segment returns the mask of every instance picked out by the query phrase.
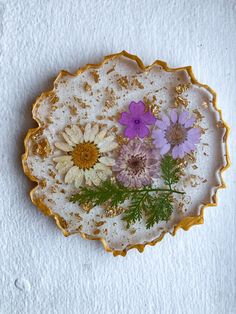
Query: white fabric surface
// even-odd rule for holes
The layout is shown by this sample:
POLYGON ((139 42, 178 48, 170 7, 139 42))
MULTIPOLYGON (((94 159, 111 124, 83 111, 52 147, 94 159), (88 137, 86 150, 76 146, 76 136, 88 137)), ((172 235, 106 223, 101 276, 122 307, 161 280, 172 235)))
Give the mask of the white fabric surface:
POLYGON ((0 314, 27 313, 163 313, 183 314, 196 313, 227 314, 236 312, 236 240, 236 156, 235 152, 236 130, 235 102, 236 98, 236 52, 236 2, 232 0, 193 1, 173 0, 146 1, 96 0, 80 1, 74 0, 16 1, 0 1, 0 80, 0 123, 1 127, 0 144, 0 189, 1 193, 0 214, 0 314), (31 118, 31 105, 36 97, 43 91, 51 88, 52 80, 61 68, 73 71, 88 62, 98 62, 102 56, 123 50, 139 55, 146 65, 158 58, 166 61, 173 67, 192 65, 196 76, 200 82, 205 82, 218 92, 219 107, 223 110, 225 119, 232 128, 230 143, 232 166, 224 175, 228 188, 219 192, 219 206, 206 209, 204 225, 192 228, 189 232, 179 231, 175 237, 168 236, 155 247, 147 247, 142 255, 133 249, 126 257, 114 257, 104 251, 99 243, 82 240, 79 236, 65 238, 50 219, 42 215, 31 203, 28 192, 33 186, 23 173, 20 159, 23 152, 23 142, 27 129, 36 125, 31 118))

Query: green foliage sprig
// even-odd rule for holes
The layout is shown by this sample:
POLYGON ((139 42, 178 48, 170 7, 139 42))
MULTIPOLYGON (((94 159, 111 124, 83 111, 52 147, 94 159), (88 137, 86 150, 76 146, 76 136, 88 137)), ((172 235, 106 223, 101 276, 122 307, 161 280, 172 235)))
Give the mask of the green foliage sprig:
POLYGON ((167 155, 162 159, 160 167, 161 169, 161 176, 165 185, 165 188, 153 188, 149 186, 139 189, 131 189, 123 186, 116 182, 114 183, 108 180, 103 182, 100 186, 88 187, 82 187, 79 192, 71 197, 70 201, 74 203, 77 202, 80 204, 93 204, 94 206, 106 203, 110 206, 117 206, 122 204, 127 200, 131 201, 125 213, 123 218, 127 223, 127 227, 136 222, 141 220, 143 213, 147 217, 146 226, 148 229, 160 221, 167 221, 172 213, 173 211, 173 194, 184 194, 184 192, 176 190, 172 186, 179 181, 180 173, 180 169, 176 160, 174 160, 171 156, 167 155))

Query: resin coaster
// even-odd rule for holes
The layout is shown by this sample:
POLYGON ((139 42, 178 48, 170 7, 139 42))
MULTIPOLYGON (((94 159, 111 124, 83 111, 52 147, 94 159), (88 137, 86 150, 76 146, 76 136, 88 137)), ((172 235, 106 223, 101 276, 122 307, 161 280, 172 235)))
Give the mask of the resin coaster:
POLYGON ((25 140, 25 153, 23 157, 23 167, 26 174, 30 179, 37 182, 37 186, 30 192, 32 202, 48 216, 52 216, 65 235, 79 233, 83 238, 102 241, 105 249, 115 255, 125 255, 129 249, 136 248, 141 252, 147 244, 154 245, 167 233, 175 234, 178 228, 188 229, 193 225, 203 223, 203 207, 216 205, 216 195, 217 189, 225 186, 220 173, 229 165, 226 144, 228 128, 222 119, 221 113, 216 106, 216 95, 212 89, 197 82, 190 67, 171 69, 163 61, 156 61, 150 66, 145 67, 139 58, 126 52, 107 56, 100 64, 90 64, 80 69, 74 75, 62 70, 55 81, 53 90, 42 94, 36 101, 33 108, 33 117, 40 126, 35 129, 30 129, 25 140))

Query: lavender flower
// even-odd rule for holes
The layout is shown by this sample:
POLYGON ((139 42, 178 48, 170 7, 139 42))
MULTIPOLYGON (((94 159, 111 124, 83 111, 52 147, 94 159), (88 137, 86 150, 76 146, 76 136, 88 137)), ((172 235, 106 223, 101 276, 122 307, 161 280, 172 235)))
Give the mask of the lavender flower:
POLYGON ((116 163, 113 167, 113 171, 118 173, 116 174, 117 180, 127 187, 135 188, 139 188, 143 186, 150 185, 152 181, 152 178, 156 178, 158 176, 159 162, 159 156, 157 152, 153 151, 148 143, 143 142, 139 139, 135 139, 130 141, 127 145, 123 145, 121 148, 119 157, 117 158, 116 163))
POLYGON ((164 155, 172 149, 172 156, 174 159, 178 158, 182 158, 188 153, 195 150, 197 146, 194 146, 200 142, 200 129, 193 126, 195 122, 195 118, 190 115, 188 111, 183 111, 178 116, 176 110, 171 110, 169 118, 166 114, 162 116, 162 120, 157 120, 155 125, 156 125, 152 133, 153 142, 156 147, 160 149, 160 154, 164 155))
POLYGON ((137 103, 133 101, 129 104, 129 108, 130 112, 122 112, 121 115, 120 119, 117 121, 121 124, 126 126, 126 128, 124 134, 127 138, 132 139, 136 136, 143 138, 149 135, 149 130, 147 126, 145 125, 151 125, 155 123, 156 119, 150 110, 145 112, 145 105, 141 100, 137 103))

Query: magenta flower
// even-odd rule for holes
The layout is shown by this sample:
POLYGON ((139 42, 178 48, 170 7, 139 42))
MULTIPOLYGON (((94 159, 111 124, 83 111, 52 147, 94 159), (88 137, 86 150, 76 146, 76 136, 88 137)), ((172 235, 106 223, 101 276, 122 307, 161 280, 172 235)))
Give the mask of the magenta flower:
POLYGON ((127 138, 132 139, 136 136, 143 138, 149 135, 149 130, 147 126, 147 125, 151 125, 155 123, 156 119, 153 114, 149 111, 145 111, 145 105, 141 100, 137 103, 133 101, 132 101, 129 106, 129 113, 127 112, 122 112, 121 115, 120 119, 117 121, 121 124, 126 126, 126 128, 124 134, 127 138))
POLYGON ((183 111, 178 115, 175 109, 170 111, 170 117, 163 115, 161 120, 156 120, 156 127, 152 133, 153 142, 156 147, 160 149, 160 154, 164 155, 172 149, 172 156, 174 159, 179 158, 183 158, 187 154, 196 149, 195 145, 200 142, 200 128, 194 127, 193 126, 195 122, 195 118, 190 115, 188 111, 183 111))
POLYGON ((143 186, 150 185, 152 182, 152 178, 157 178, 159 171, 159 163, 160 157, 159 153, 150 148, 150 144, 143 142, 139 139, 136 139, 129 141, 127 145, 122 145, 119 156, 116 161, 116 163, 113 167, 113 171, 117 173, 116 176, 117 180, 127 187, 135 188, 139 188, 143 186))

